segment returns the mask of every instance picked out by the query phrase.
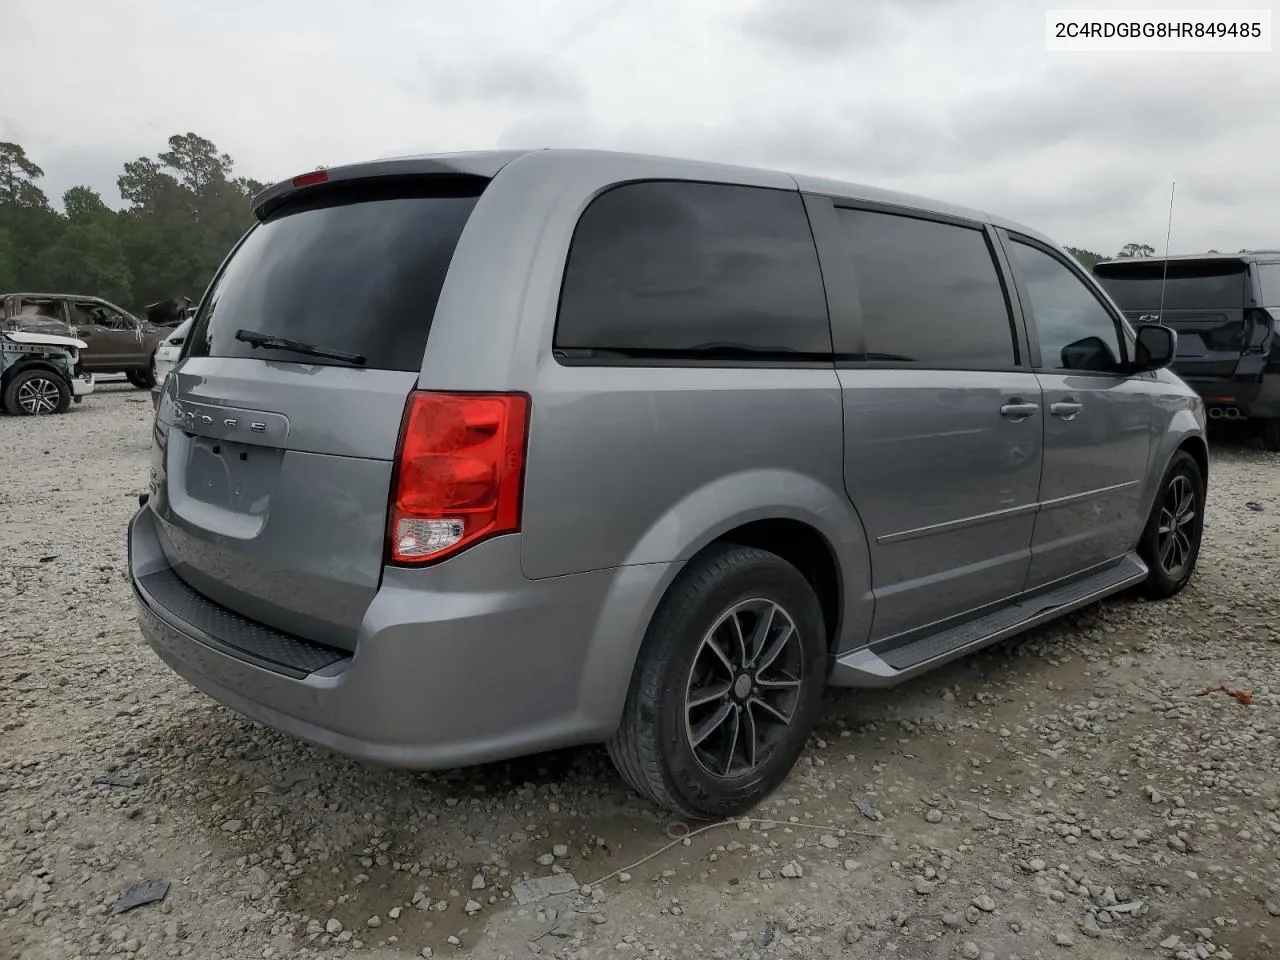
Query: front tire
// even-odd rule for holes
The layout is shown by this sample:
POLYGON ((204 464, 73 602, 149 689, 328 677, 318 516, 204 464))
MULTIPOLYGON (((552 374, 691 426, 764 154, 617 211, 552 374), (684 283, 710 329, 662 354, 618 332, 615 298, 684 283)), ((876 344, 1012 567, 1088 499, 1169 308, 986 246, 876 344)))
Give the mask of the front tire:
POLYGON ((1205 482, 1199 466, 1193 457, 1181 450, 1175 454, 1166 470, 1139 545, 1139 553, 1151 572, 1143 586, 1144 593, 1151 599, 1167 599, 1182 591, 1194 573, 1202 538, 1205 503, 1205 482))
POLYGON ((16 374, 5 389, 3 399, 6 410, 12 415, 27 416, 64 413, 70 406, 72 394, 69 385, 60 377, 44 369, 29 369, 16 374))
POLYGON ((824 686, 827 648, 823 612, 813 589, 797 569, 774 553, 728 544, 691 561, 663 598, 646 634, 629 689, 620 728, 608 745, 609 755, 626 783, 653 802, 692 820, 740 815, 764 799, 783 781, 799 757, 820 708, 824 686))

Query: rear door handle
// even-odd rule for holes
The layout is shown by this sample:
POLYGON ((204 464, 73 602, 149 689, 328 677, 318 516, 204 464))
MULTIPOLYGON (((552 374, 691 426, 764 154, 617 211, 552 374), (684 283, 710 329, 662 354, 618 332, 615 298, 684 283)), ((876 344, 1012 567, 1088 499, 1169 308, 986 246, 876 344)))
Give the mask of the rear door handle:
POLYGON ((1051 404, 1050 409, 1051 415, 1064 419, 1071 420, 1084 409, 1080 402, 1072 401, 1060 401, 1051 404))
POLYGON ((1017 421, 1026 419, 1035 416, 1039 411, 1039 405, 1034 403, 1028 403, 1014 400, 1001 406, 1000 410, 1001 416, 1017 421))

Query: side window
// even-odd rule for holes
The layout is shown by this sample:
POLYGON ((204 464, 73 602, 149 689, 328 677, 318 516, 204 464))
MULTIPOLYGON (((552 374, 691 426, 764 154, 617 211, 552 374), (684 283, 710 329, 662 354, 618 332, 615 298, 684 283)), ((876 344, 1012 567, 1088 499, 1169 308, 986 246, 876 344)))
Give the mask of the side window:
POLYGON ((799 193, 721 184, 654 181, 625 184, 603 193, 588 206, 577 224, 566 265, 554 345, 559 351, 614 351, 626 356, 722 357, 756 354, 829 355, 832 348, 824 289, 807 216, 799 193))
POLYGON ((100 322, 105 326, 114 330, 122 330, 129 329, 131 325, 123 315, 113 309, 105 307, 99 307, 100 322))
POLYGON ((24 298, 18 301, 17 314, 22 316, 43 317, 59 320, 63 320, 63 315, 59 301, 45 298, 24 298))
POLYGON ((1015 366, 1018 362, 1010 309, 993 255, 983 230, 896 214, 838 208, 838 214, 851 247, 866 338, 868 361, 905 362, 945 368, 998 369, 1015 366))
POLYGON ((1066 264, 1040 249, 1015 239, 1012 244, 1012 258, 1030 302, 1030 315, 1039 339, 1042 366, 1049 369, 1097 372, 1115 372, 1123 359, 1116 322, 1097 297, 1066 264))
POLYGON ((1256 266, 1264 305, 1273 309, 1280 306, 1280 263, 1263 263, 1256 266))
POLYGON ((97 322, 92 314, 88 305, 74 302, 68 304, 72 324, 79 326, 85 326, 97 322))

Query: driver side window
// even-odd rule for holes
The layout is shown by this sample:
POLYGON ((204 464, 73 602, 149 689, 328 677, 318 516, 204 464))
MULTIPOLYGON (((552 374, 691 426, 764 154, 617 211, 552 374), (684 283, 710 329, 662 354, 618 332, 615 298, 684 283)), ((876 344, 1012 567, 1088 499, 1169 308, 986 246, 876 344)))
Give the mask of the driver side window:
POLYGON ((130 329, 131 325, 125 317, 116 311, 101 305, 91 305, 86 309, 91 318, 90 322, 111 330, 125 330, 130 329))
POLYGON ((1042 368, 1102 373, 1118 371, 1123 359, 1116 322, 1095 295, 1064 263, 1040 249, 1015 239, 1011 245, 1012 258, 1030 302, 1028 311, 1039 341, 1042 368))

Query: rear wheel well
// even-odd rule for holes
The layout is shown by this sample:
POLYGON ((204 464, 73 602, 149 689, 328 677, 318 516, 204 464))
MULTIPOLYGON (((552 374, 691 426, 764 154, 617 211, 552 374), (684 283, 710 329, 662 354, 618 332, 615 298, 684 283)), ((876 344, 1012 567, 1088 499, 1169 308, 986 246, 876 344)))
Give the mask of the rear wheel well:
POLYGON ((825 538, 814 528, 800 521, 785 519, 768 519, 746 524, 724 533, 707 547, 726 543, 757 548, 777 555, 798 569, 814 590, 822 609, 829 649, 833 649, 839 633, 840 616, 842 611, 841 580, 835 554, 825 538))

